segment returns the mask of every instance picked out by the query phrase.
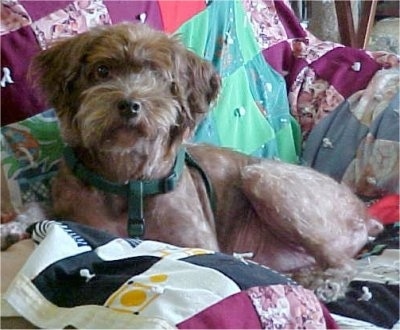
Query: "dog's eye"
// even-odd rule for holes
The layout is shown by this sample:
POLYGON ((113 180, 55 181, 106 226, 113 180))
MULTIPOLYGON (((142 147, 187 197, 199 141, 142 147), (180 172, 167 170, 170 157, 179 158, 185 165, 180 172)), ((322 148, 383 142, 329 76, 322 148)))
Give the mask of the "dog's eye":
POLYGON ((96 74, 99 78, 103 79, 108 77, 110 72, 109 68, 105 65, 99 65, 96 70, 96 74))
POLYGON ((171 88, 171 93, 176 96, 179 94, 179 90, 177 85, 174 81, 171 83, 170 90, 171 88))

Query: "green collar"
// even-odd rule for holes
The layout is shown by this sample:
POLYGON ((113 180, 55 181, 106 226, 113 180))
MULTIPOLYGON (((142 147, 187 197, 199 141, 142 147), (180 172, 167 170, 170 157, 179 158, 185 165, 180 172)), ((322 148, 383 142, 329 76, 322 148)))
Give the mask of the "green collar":
POLYGON ((110 181, 91 171, 84 166, 76 157, 72 148, 67 146, 64 151, 64 158, 67 165, 75 175, 82 181, 103 191, 127 197, 128 201, 128 235, 132 237, 142 236, 144 232, 143 197, 168 192, 173 190, 177 185, 182 174, 185 161, 186 150, 182 147, 179 151, 172 169, 169 175, 163 179, 151 180, 130 180, 126 183, 122 184, 110 181))

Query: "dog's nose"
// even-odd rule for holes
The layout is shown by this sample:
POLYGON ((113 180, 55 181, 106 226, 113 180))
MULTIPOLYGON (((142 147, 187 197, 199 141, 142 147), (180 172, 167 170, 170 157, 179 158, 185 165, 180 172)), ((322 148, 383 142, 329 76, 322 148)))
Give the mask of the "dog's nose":
POLYGON ((120 115, 126 118, 131 118, 137 115, 141 108, 141 104, 137 101, 136 100, 124 99, 125 100, 121 100, 118 104, 118 109, 120 113, 120 115))

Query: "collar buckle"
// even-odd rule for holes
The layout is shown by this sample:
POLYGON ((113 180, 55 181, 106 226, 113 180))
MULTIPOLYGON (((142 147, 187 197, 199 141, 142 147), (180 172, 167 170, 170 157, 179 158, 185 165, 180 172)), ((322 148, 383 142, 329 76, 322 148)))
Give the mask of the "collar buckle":
POLYGON ((144 236, 145 228, 145 219, 143 218, 137 219, 133 219, 129 218, 128 220, 128 224, 127 229, 129 237, 139 238, 144 236))

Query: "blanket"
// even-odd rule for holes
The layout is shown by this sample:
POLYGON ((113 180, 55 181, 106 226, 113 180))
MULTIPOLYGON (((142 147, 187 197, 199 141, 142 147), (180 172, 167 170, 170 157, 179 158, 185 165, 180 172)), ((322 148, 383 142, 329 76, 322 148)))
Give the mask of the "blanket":
POLYGON ((311 292, 300 287, 296 283, 272 270, 251 262, 246 255, 230 256, 202 249, 184 248, 158 242, 120 239, 79 224, 68 222, 43 221, 32 228, 33 238, 38 245, 33 253, 27 251, 26 244, 17 244, 5 257, 16 259, 22 254, 30 257, 24 258, 24 265, 2 298, 8 300, 8 305, 2 299, 2 312, 8 311, 7 316, 21 315, 37 326, 57 328, 66 326, 120 328, 138 327, 151 328, 167 327, 202 328, 255 328, 265 326, 269 328, 294 327, 301 313, 303 318, 323 316, 325 324, 329 327, 372 329, 396 329, 399 325, 399 222, 393 222, 386 225, 383 233, 365 247, 356 261, 358 273, 351 283, 346 296, 325 306, 319 305, 311 292))
MULTIPOLYGON (((58 39, 84 32, 94 26, 129 21, 147 24, 166 32, 179 35, 186 46, 212 63, 221 76, 222 90, 218 101, 196 132, 194 140, 233 148, 248 154, 296 163, 301 161, 349 185, 355 192, 369 200, 388 194, 398 194, 399 143, 398 131, 398 57, 391 54, 355 49, 331 42, 318 40, 302 26, 292 11, 288 0, 207 0, 179 1, 159 1, 69 0, 57 1, 1 0, 1 108, 1 148, 2 212, 10 211, 9 215, 31 202, 49 202, 49 184, 58 167, 64 146, 60 135, 57 118, 28 78, 29 64, 32 57, 58 39)), ((229 277, 230 291, 219 292, 221 301, 215 301, 216 311, 211 301, 199 305, 188 314, 179 312, 176 319, 155 319, 154 314, 134 315, 105 307, 104 302, 87 305, 60 306, 30 281, 46 274, 44 265, 55 270, 55 274, 79 284, 84 277, 63 272, 66 259, 59 255, 53 260, 61 269, 44 257, 45 253, 36 254, 26 265, 9 293, 9 301, 19 307, 21 312, 38 325, 53 327, 67 326, 69 320, 76 320, 75 324, 107 327, 116 311, 120 321, 116 326, 155 327, 189 327, 189 320, 194 319, 194 327, 228 327, 263 326, 283 309, 277 302, 273 311, 254 308, 263 304, 243 303, 244 296, 250 298, 249 287, 242 288, 229 277), (234 300, 259 323, 242 323, 230 309, 234 300), (22 296, 35 298, 29 305, 22 305, 22 296), (53 313, 58 317, 53 321, 39 313, 53 313), (204 323, 204 315, 211 315, 211 324, 204 323), (28 278, 24 275, 27 268, 33 276, 28 278), (225 299, 228 307, 220 309, 225 299), (106 308, 112 315, 101 312, 106 308), (36 264, 43 258, 44 264, 36 264), (28 291, 19 291, 20 286, 28 291)), ((398 326, 398 249, 379 244, 379 240, 358 261, 361 275, 352 284, 348 296, 329 307, 340 326, 365 328, 378 327, 392 328, 398 326)), ((266 281, 258 284, 263 288, 257 295, 262 297, 272 289, 291 287, 285 278, 278 284, 269 283, 271 272, 264 269, 266 281)), ((97 248, 105 244, 104 237, 98 245, 91 245, 85 253, 96 255, 97 248)), ((192 267, 194 255, 174 261, 192 267)), ((146 243, 125 242, 122 246, 136 249, 146 243)), ((203 251, 203 258, 217 258, 218 264, 220 255, 203 251)), ((279 301, 285 302, 286 288, 279 291, 279 301)), ((147 262, 161 257, 145 253, 147 262)), ((393 224, 387 230, 393 235, 399 229, 393 224)), ((98 273, 86 267, 86 278, 98 273)), ((48 236, 47 232, 37 251, 41 251, 48 236)), ((86 241, 87 236, 68 223, 86 241)), ((220 271, 200 265, 213 274, 220 271)), ((60 278, 50 280, 58 288, 60 278)), ((72 254, 71 259, 78 261, 80 254, 72 254)), ((152 299, 152 306, 162 299, 152 299)), ((277 327, 289 320, 276 322, 277 327)), ((322 320, 319 309, 316 320, 322 320)), ((54 251, 60 250, 56 240, 54 251)), ((96 277, 92 277, 87 283, 92 284, 96 277)), ((189 295, 192 303, 198 301, 189 295)), ((193 306, 186 301, 183 305, 193 306)))
MULTIPOLYGON (((385 226, 384 231, 373 241, 367 244, 359 256, 357 263, 358 273, 351 283, 345 297, 327 305, 328 309, 335 315, 344 316, 353 321, 344 324, 352 326, 355 326, 354 320, 360 320, 367 323, 360 328, 367 328, 367 324, 387 329, 398 328, 400 324, 399 319, 400 312, 399 307, 399 297, 400 271, 399 262, 400 258, 399 247, 399 232, 400 224, 397 222, 385 226)), ((340 321, 337 320, 340 326, 340 321)))
POLYGON ((392 68, 378 71, 365 89, 354 94, 340 104, 337 108, 318 123, 313 129, 306 140, 303 152, 303 161, 308 165, 346 184, 357 194, 366 199, 371 199, 399 192, 399 108, 399 100, 400 72, 398 68, 392 68))
POLYGON ((48 328, 64 328, 68 326, 79 328, 178 328, 186 329, 217 328, 231 329, 242 328, 336 328, 335 322, 313 293, 273 270, 247 260, 245 255, 231 256, 202 249, 178 247, 160 242, 118 238, 93 228, 66 221, 58 222, 45 220, 31 227, 32 238, 38 245, 10 286, 4 298, 18 313, 37 326, 48 328))

